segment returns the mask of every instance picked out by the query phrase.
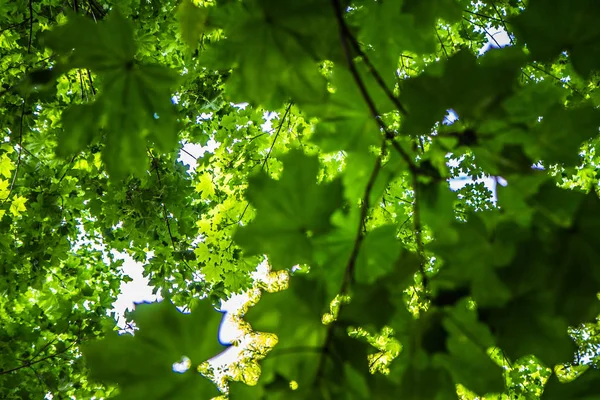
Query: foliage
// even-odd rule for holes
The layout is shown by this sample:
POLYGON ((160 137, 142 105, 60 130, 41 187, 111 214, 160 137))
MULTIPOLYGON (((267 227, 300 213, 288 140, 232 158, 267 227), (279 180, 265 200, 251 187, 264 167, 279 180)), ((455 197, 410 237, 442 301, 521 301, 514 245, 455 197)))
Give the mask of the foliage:
POLYGON ((170 398, 293 399, 600 399, 599 252, 598 129, 600 125, 598 21, 600 8, 594 0, 427 0, 222 0, 108 1, 19 0, 0 3, 0 120, 4 141, 0 146, 0 291, 0 397, 8 399, 170 398), (112 305, 124 280, 122 253, 138 261, 162 302, 139 305, 128 317, 130 329, 118 330, 112 305), (217 340, 223 301, 241 296, 245 303, 232 315, 242 332, 227 350, 217 340), (219 367, 215 355, 236 351, 237 359, 219 367), (456 192, 449 188, 461 180, 469 182, 456 192))

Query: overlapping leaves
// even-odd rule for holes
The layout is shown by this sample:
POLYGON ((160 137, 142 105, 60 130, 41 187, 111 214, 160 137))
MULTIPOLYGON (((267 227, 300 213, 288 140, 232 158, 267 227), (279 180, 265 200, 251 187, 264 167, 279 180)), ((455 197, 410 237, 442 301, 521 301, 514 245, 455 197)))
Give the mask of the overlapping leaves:
POLYGON ((104 383, 118 385, 121 399, 187 399, 191 397, 202 398, 210 398, 219 394, 215 384, 198 372, 198 366, 219 353, 223 348, 218 341, 218 330, 222 316, 206 301, 198 303, 197 307, 189 314, 184 314, 179 311, 168 301, 157 303, 138 304, 132 316, 137 328, 134 335, 118 335, 114 333, 100 341, 88 344, 84 348, 84 354, 91 369, 91 377, 104 383), (174 369, 175 363, 183 363, 186 369, 183 373, 174 369), (201 336, 204 340, 198 341, 201 336))
POLYGON ((119 178, 131 173, 143 174, 148 165, 146 153, 147 144, 153 144, 163 151, 171 151, 177 143, 177 124, 170 93, 178 79, 176 72, 159 64, 142 64, 135 59, 136 47, 131 23, 116 10, 101 24, 77 15, 71 15, 68 23, 53 30, 47 37, 47 45, 61 57, 61 68, 68 70, 72 68, 86 69, 96 74, 102 82, 101 91, 91 103, 73 105, 64 111, 62 116, 63 130, 60 135, 57 150, 61 156, 71 157, 91 143, 100 139, 104 143, 103 158, 112 177, 119 178))
POLYGON ((236 240, 248 254, 266 254, 275 269, 290 268, 297 264, 312 262, 313 241, 331 230, 330 215, 342 205, 342 188, 340 180, 320 184, 316 182, 319 171, 319 163, 316 157, 306 156, 300 151, 292 151, 282 158, 283 164, 283 171, 279 180, 272 179, 264 172, 250 179, 250 185, 246 193, 247 198, 256 209, 257 215, 249 225, 238 230, 236 240))

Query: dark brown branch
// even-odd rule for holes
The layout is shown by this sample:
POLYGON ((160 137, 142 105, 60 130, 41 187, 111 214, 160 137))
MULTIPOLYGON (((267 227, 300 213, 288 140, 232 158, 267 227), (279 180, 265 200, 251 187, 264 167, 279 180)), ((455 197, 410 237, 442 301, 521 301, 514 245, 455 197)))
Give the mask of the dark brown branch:
POLYGON ((349 69, 358 87, 360 92, 370 111, 372 116, 379 126, 381 130, 385 133, 385 137, 391 141, 393 147, 397 151, 413 172, 417 170, 416 166, 412 159, 404 149, 394 140, 395 134, 388 129, 381 119, 376 107, 355 65, 348 47, 346 32, 347 28, 343 19, 343 11, 339 0, 332 0, 334 6, 336 18, 339 26, 341 43, 349 69))
POLYGON ((29 31, 28 50, 28 55, 31 51, 32 40, 33 32, 33 11, 32 0, 29 0, 28 6, 29 10, 29 31))
MULTIPOLYGON (((398 99, 387 86, 383 79, 368 57, 362 49, 359 43, 349 29, 344 20, 342 7, 338 0, 333 0, 334 4, 336 17, 340 29, 342 44, 347 59, 350 53, 347 48, 346 39, 350 42, 352 46, 357 53, 363 60, 369 71, 386 95, 392 102, 401 114, 406 115, 408 114, 406 108, 402 105, 398 99)), ((349 64, 352 60, 352 57, 350 56, 349 64)), ((355 74, 359 74, 357 70, 355 74)))

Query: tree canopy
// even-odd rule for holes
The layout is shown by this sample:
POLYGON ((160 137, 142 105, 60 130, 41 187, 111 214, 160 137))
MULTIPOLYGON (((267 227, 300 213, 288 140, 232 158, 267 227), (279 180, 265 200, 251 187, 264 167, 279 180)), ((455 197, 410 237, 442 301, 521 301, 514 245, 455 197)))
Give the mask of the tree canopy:
POLYGON ((121 0, 13 0, 0 2, 0 130, 0 399, 347 399, 509 399, 600 400, 600 206, 598 181, 600 109, 600 3, 595 0, 121 0), (122 270, 124 254, 143 264, 144 274, 163 301, 141 304, 127 314, 128 328, 117 328, 113 307, 121 282, 131 280, 122 270), (222 302, 235 296, 246 299, 238 311, 225 317, 238 323, 241 334, 231 345, 218 342, 222 302), (235 360, 220 365, 213 357, 234 350, 235 360), (191 148, 202 148, 203 155, 194 158, 191 148))

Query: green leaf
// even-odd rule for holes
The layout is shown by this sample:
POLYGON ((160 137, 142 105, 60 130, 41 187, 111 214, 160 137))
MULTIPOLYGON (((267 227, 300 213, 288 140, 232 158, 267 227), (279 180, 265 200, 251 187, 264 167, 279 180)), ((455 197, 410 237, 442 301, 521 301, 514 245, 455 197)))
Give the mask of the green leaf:
POLYGON ((572 62, 577 72, 587 78, 592 72, 599 69, 600 65, 596 56, 600 50, 598 43, 600 36, 600 30, 594 22, 600 17, 600 13, 594 0, 577 0, 571 3, 566 3, 559 0, 531 0, 524 12, 510 22, 516 28, 517 37, 525 43, 533 58, 543 62, 550 61, 561 52, 567 50, 571 53, 572 62))
POLYGON ((249 187, 246 193, 248 200, 256 209, 257 216, 248 226, 239 228, 235 236, 236 242, 249 254, 267 254, 274 269, 290 268, 296 264, 311 263, 313 250, 313 239, 325 234, 331 230, 330 215, 342 205, 342 188, 339 179, 329 183, 317 184, 316 179, 319 169, 318 158, 304 155, 301 151, 295 150, 282 157, 284 169, 279 180, 273 180, 263 172, 250 179, 249 187))
POLYGON ((370 284, 374 283, 377 279, 390 272, 395 265, 395 262, 400 255, 402 248, 396 237, 396 227, 391 225, 387 225, 376 228, 365 236, 358 254, 356 265, 356 278, 357 282, 370 284))
POLYGON ((493 237, 484 224, 483 220, 477 215, 472 215, 466 223, 455 223, 451 229, 458 235, 458 242, 453 240, 432 242, 429 247, 446 262, 446 266, 434 280, 440 282, 443 287, 445 282, 451 282, 452 285, 469 282, 473 299, 483 306, 504 304, 510 297, 510 293, 504 283, 498 278, 496 270, 510 262, 514 255, 515 250, 510 240, 514 238, 510 236, 510 231, 505 231, 504 235, 493 237))
POLYGON ((136 51, 136 45, 133 38, 133 28, 129 21, 118 11, 113 11, 105 20, 97 23, 90 18, 86 18, 75 14, 70 14, 67 24, 57 27, 46 35, 46 44, 53 50, 66 57, 68 65, 72 68, 91 68, 98 72, 108 71, 114 69, 120 69, 133 62, 136 51), (87 32, 83 36, 81 32, 87 32))
POLYGON ((162 398, 185 399, 191 396, 206 398, 219 394, 216 386, 196 371, 200 364, 217 355, 223 348, 218 341, 218 331, 222 316, 206 301, 198 304, 191 314, 183 314, 167 301, 159 303, 148 303, 138 305, 132 315, 138 329, 134 336, 110 334, 107 338, 85 345, 83 351, 91 370, 91 378, 102 382, 119 384, 120 396, 124 399, 158 399, 162 398), (183 356, 190 360, 189 369, 182 373, 173 371, 173 364, 181 361, 183 356))
POLYGON ((469 310, 465 300, 448 312, 443 321, 443 325, 449 334, 446 345, 449 354, 438 354, 436 358, 440 364, 447 368, 453 377, 455 382, 463 385, 475 393, 482 396, 487 393, 500 393, 504 391, 505 386, 501 367, 494 363, 487 354, 487 350, 494 346, 494 340, 488 328, 477 320, 477 315, 473 310, 469 310))
POLYGON ((171 151, 177 143, 177 124, 170 93, 178 79, 177 74, 169 68, 155 64, 140 64, 135 59, 136 48, 131 24, 116 10, 108 17, 106 22, 98 24, 79 16, 72 16, 67 24, 54 30, 49 34, 48 43, 53 50, 65 56, 67 65, 72 68, 90 68, 102 78, 102 90, 93 103, 73 106, 63 114, 63 130, 59 138, 58 155, 69 158, 88 145, 96 138, 104 137, 103 159, 112 178, 118 179, 132 173, 142 176, 147 168, 146 148, 149 141, 163 151, 171 151), (81 31, 87 31, 86 35, 76 34, 81 31))
POLYGON ((573 341, 567 333, 568 326, 565 320, 552 314, 548 299, 548 293, 540 295, 530 295, 513 298, 502 308, 496 308, 482 309, 479 314, 482 321, 489 325, 498 345, 510 359, 515 360, 523 356, 532 354, 539 358, 545 365, 550 366, 569 361, 573 356, 575 348, 573 341))
POLYGON ((177 10, 177 14, 179 21, 182 38, 191 48, 195 49, 198 45, 201 36, 207 29, 207 21, 209 14, 209 10, 205 7, 199 7, 194 4, 192 0, 185 0, 180 3, 177 10))
POLYGON ((317 62, 321 60, 325 49, 337 48, 335 22, 330 5, 314 0, 303 2, 286 3, 285 7, 270 0, 256 0, 250 7, 231 6, 228 13, 220 21, 225 30, 227 39, 220 41, 216 47, 208 52, 206 56, 207 63, 216 68, 236 66, 226 90, 235 102, 247 101, 256 105, 263 105, 269 108, 276 108, 291 98, 297 103, 309 103, 324 98, 326 91, 325 80, 318 70, 317 62))
POLYGON ((398 398, 409 400, 420 400, 424 399, 439 400, 454 400, 458 399, 455 388, 449 375, 446 370, 433 367, 428 367, 422 368, 418 366, 410 365, 403 375, 400 385, 400 389, 397 394, 398 398))
POLYGON ((267 359, 262 365, 262 384, 269 384, 277 375, 281 375, 289 381, 296 381, 302 389, 312 386, 318 367, 323 345, 327 335, 327 327, 321 322, 322 316, 327 309, 324 289, 322 285, 317 285, 302 277, 294 277, 290 280, 289 288, 279 292, 263 294, 258 304, 252 307, 243 318, 257 331, 277 334, 278 341, 271 353, 271 359, 267 359))
POLYGON ((579 161, 579 151, 583 141, 590 139, 598 135, 598 127, 600 123, 600 111, 590 105, 568 109, 561 106, 557 106, 549 110, 548 114, 544 116, 541 123, 532 130, 531 138, 536 141, 535 146, 526 147, 527 153, 535 159, 539 157, 549 163, 562 163, 566 165, 576 165, 579 161))
POLYGON ((451 57, 442 67, 437 63, 417 77, 409 79, 402 85, 400 100, 408 110, 408 115, 403 119, 402 130, 412 136, 428 134, 431 130, 435 122, 442 120, 448 109, 453 109, 461 119, 480 119, 511 93, 521 65, 525 60, 522 52, 514 47, 490 51, 478 59, 467 51, 461 51, 451 57), (421 107, 420 104, 428 104, 428 107, 421 107))
MULTIPOLYGON (((381 146, 383 136, 381 130, 361 92, 356 85, 353 76, 348 70, 341 68, 334 68, 332 75, 332 80, 335 90, 323 104, 316 102, 306 107, 310 114, 319 118, 315 132, 311 139, 326 152, 330 152, 342 150, 354 152, 367 152, 371 146, 381 146)), ((373 78, 360 63, 357 68, 361 77, 368 89, 371 98, 379 113, 389 112, 393 106, 383 93, 373 78)))
POLYGON ((316 286, 312 282, 302 277, 293 277, 290 281, 288 288, 279 292, 263 294, 259 302, 246 313, 244 319, 252 325, 253 329, 258 331, 275 333, 278 337, 277 352, 296 346, 319 346, 325 338, 326 328, 321 321, 322 315, 327 311, 325 293, 321 284, 316 286), (301 325, 297 321, 302 321, 301 325))

